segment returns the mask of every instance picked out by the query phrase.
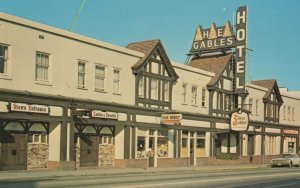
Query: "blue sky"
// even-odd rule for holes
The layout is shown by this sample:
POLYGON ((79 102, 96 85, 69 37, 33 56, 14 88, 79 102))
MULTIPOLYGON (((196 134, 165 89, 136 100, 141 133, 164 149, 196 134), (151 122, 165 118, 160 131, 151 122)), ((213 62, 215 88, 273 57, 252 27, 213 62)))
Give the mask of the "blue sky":
MULTIPOLYGON (((73 32, 103 41, 122 46, 126 46, 128 43, 152 39, 160 39, 164 46, 170 59, 179 63, 184 63, 186 56, 185 54, 189 52, 197 25, 202 25, 203 28, 209 28, 214 21, 219 26, 223 26, 228 19, 232 22, 233 14, 239 6, 248 5, 249 10, 248 33, 248 47, 254 51, 249 53, 247 74, 248 80, 273 79, 277 79, 278 85, 287 87, 291 90, 300 90, 300 4, 300 0, 87 0, 74 28, 73 32)), ((81 4, 82 0, 0 0, 0 11, 59 28, 68 30, 71 26, 76 13, 81 4)))

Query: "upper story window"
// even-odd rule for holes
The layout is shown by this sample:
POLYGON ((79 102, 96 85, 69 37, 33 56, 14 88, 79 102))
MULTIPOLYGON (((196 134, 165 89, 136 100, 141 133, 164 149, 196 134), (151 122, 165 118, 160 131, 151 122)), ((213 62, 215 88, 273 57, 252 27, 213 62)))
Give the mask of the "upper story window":
POLYGON ((255 110, 255 114, 258 115, 258 106, 259 108, 258 104, 259 106, 259 101, 260 100, 256 99, 255 110))
POLYGON ((292 121, 294 121, 295 120, 294 115, 295 108, 293 106, 292 109, 292 121))
POLYGON ((95 68, 95 90, 98 91, 105 91, 105 69, 106 67, 102 65, 96 65, 95 68))
POLYGON ((138 86, 139 84, 138 88, 139 86, 138 93, 138 97, 140 98, 144 98, 144 81, 145 77, 143 76, 139 76, 138 81, 138 86))
POLYGON ((204 86, 202 89, 202 107, 205 107, 206 93, 206 89, 204 86))
POLYGON ((115 93, 119 94, 120 92, 120 69, 114 68, 113 73, 113 93, 115 93))
POLYGON ((169 86, 170 88, 169 81, 165 81, 164 84, 164 101, 169 101, 169 97, 170 91, 169 86))
POLYGON ((283 118, 285 121, 286 117, 286 106, 284 104, 283 109, 283 118))
POLYGON ((183 104, 186 104, 187 102, 187 84, 183 83, 182 86, 182 94, 183 104))
POLYGON ((249 98, 249 109, 250 113, 252 113, 253 99, 251 98, 249 98))
POLYGON ((193 105, 197 105, 197 93, 198 87, 194 85, 192 86, 192 90, 191 94, 192 92, 191 104, 193 105))
POLYGON ((151 78, 151 99, 157 100, 158 98, 158 79, 154 78, 151 78))
POLYGON ((81 61, 79 61, 78 64, 78 87, 81 88, 85 88, 85 83, 86 85, 85 80, 85 69, 86 67, 85 62, 81 61))
POLYGON ((49 54, 41 52, 36 52, 36 77, 35 77, 37 81, 49 81, 49 54))
POLYGON ((226 111, 230 111, 231 109, 231 96, 227 94, 225 97, 225 109, 226 111))
POLYGON ((8 46, 6 45, 0 44, 0 74, 7 74, 7 68, 8 64, 7 66, 8 58, 8 46))
POLYGON ((288 117, 287 118, 289 122, 291 118, 290 114, 291 116, 291 108, 292 107, 288 106, 288 117))

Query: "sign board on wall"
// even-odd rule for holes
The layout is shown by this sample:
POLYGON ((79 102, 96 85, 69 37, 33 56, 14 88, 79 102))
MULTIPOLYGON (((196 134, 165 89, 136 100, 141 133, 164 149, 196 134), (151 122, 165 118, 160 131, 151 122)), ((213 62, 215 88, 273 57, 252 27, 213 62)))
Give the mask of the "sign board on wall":
POLYGON ((180 125, 181 123, 182 118, 182 114, 162 114, 161 119, 161 124, 174 125, 180 125))
POLYGON ((231 114, 230 123, 231 130, 236 131, 244 131, 248 130, 249 122, 249 115, 247 113, 243 112, 235 112, 231 114))
POLYGON ((118 118, 118 113, 113 112, 109 112, 105 111, 107 112, 102 111, 95 110, 91 111, 91 117, 96 118, 110 119, 114 119, 117 120, 118 118))
POLYGON ((49 107, 47 106, 41 105, 29 104, 21 103, 17 103, 11 102, 10 105, 10 111, 20 112, 37 113, 45 114, 49 114, 49 107))
POLYGON ((298 130, 294 130, 284 129, 283 132, 285 134, 298 134, 298 130))

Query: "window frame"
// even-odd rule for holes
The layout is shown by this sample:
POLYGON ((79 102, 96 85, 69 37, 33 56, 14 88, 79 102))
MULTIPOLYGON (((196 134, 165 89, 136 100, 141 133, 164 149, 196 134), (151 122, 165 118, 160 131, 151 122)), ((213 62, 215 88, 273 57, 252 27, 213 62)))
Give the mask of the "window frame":
POLYGON ((151 100, 158 100, 158 95, 159 95, 158 91, 159 85, 158 87, 159 83, 158 85, 159 79, 157 78, 153 78, 149 79, 151 80, 151 89, 150 87, 151 93, 151 100), (155 88, 154 86, 153 82, 154 84, 155 82, 155 88), (155 98, 154 96, 153 94, 155 94, 155 98))
POLYGON ((106 90, 106 66, 101 64, 95 64, 95 91, 105 92, 106 90), (103 88, 98 87, 97 84, 97 80, 101 81, 102 79, 103 83, 103 88), (101 70, 96 68, 100 68, 102 69, 103 67, 103 72, 102 76, 100 73, 97 73, 97 70, 101 70))
POLYGON ((120 86, 121 80, 121 69, 119 68, 114 67, 113 70, 113 94, 120 94, 121 92, 120 86), (115 74, 116 76, 115 71, 119 72, 118 73, 117 75, 118 75, 116 79, 115 74), (115 84, 117 84, 117 92, 115 89, 115 84))
POLYGON ((196 106, 197 106, 198 102, 198 98, 197 100, 198 94, 198 86, 196 85, 192 85, 191 90, 191 105, 196 106), (194 91, 196 92, 193 92, 194 91))
POLYGON ((0 58, 4 59, 3 62, 3 72, 0 72, 0 75, 3 76, 7 76, 9 71, 9 56, 10 46, 6 44, 0 43, 0 46, 4 47, 3 48, 3 56, 0 56, 0 58), (5 50, 6 47, 6 52, 5 50))
POLYGON ((182 86, 183 91, 182 92, 182 98, 183 96, 182 100, 183 98, 183 104, 187 104, 187 88, 188 84, 187 83, 183 83, 182 86))
POLYGON ((35 81, 40 82, 50 82, 51 80, 51 71, 50 67, 51 61, 51 54, 49 53, 44 52, 40 51, 36 51, 35 56, 35 81), (44 75, 46 71, 46 78, 45 75, 39 77, 38 70, 42 70, 42 73, 44 73, 44 75), (46 60, 47 60, 47 64, 43 64, 43 61, 46 60), (38 55, 40 55, 41 61, 41 62, 37 59, 39 59, 38 55), (42 60, 42 58, 46 58, 47 59, 42 60))
POLYGON ((202 95, 201 100, 202 98, 201 105, 202 107, 206 107, 206 100, 205 102, 206 98, 206 88, 204 87, 202 87, 202 95))
POLYGON ((87 62, 82 60, 78 60, 77 69, 77 75, 78 79, 77 84, 77 88, 82 89, 86 89, 86 64, 87 62), (79 79, 81 75, 83 79, 83 85, 80 85, 80 83, 79 79), (80 73, 80 68, 79 70, 80 64, 85 66, 82 67, 84 67, 84 71, 81 71, 80 73))

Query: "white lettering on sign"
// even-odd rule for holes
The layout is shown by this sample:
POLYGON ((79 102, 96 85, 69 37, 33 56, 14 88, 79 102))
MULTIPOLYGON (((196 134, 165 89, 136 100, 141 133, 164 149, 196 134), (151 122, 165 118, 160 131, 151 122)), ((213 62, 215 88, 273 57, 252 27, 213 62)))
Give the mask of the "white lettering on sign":
POLYGON ((36 105, 30 104, 32 105, 21 103, 10 103, 10 110, 13 111, 24 112, 37 113, 48 114, 49 112, 49 108, 48 106, 40 105, 36 105))
POLYGON ((231 114, 231 119, 230 121, 231 129, 235 131, 246 131, 248 128, 249 122, 249 118, 248 114, 244 112, 238 113, 239 112, 235 112, 231 114))
POLYGON ((236 17, 237 21, 237 24, 244 23, 246 22, 246 11, 241 11, 243 12, 237 12, 237 19, 236 17), (242 19, 242 23, 241 21, 242 19))
POLYGON ((193 44, 193 50, 199 50, 216 49, 221 47, 225 47, 232 46, 233 44, 233 37, 222 37, 224 38, 208 39, 207 39, 199 41, 195 41, 193 44))
POLYGON ((235 93, 245 93, 245 89, 246 75, 245 76, 246 69, 245 71, 246 65, 246 52, 247 46, 246 48, 247 36, 247 23, 246 25, 247 19, 247 8, 248 7, 244 6, 243 7, 239 7, 236 13, 236 50, 237 54, 236 59, 236 66, 235 64, 237 74, 236 74, 235 80, 236 79, 235 93))
POLYGON ((236 72, 239 73, 244 73, 245 72, 244 65, 244 61, 240 61, 238 62, 237 63, 237 68, 236 72))
POLYGON ((161 124, 167 124, 176 125, 180 125, 182 118, 182 114, 162 114, 161 119, 161 124))
POLYGON ((112 119, 118 119, 118 113, 112 112, 108 112, 93 110, 91 114, 91 117, 97 118, 112 119))

